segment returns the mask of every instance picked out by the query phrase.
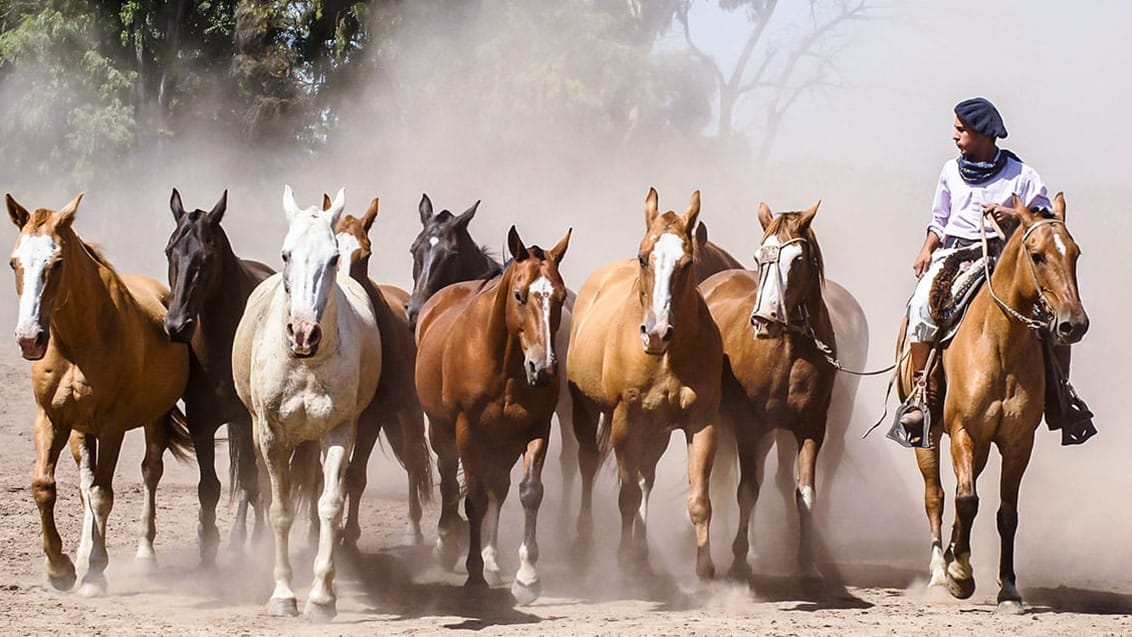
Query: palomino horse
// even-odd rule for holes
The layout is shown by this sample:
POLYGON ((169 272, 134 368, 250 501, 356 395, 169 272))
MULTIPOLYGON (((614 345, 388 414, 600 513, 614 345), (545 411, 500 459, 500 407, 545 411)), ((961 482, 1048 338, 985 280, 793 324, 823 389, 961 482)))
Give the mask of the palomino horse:
POLYGON ((580 447, 579 458, 582 481, 582 502, 578 521, 579 545, 586 550, 592 541, 592 484, 602 456, 611 444, 618 463, 621 488, 619 500, 622 521, 619 557, 623 567, 647 566, 646 528, 648 499, 654 483, 656 465, 668 444, 672 429, 684 429, 688 444, 689 513, 696 530, 697 558, 696 573, 703 579, 715 575, 708 544, 711 509, 708 487, 715 452, 722 360, 721 336, 696 286, 692 263, 692 232, 701 204, 697 190, 685 215, 657 212, 657 192, 650 188, 645 207, 646 232, 636 259, 612 263, 593 273, 579 292, 567 366, 570 390, 574 403, 574 426, 580 447), (599 414, 605 422, 598 439, 599 414))
POLYGON ((76 581, 75 566, 63 550, 54 515, 56 496, 55 467, 67 437, 79 469, 84 518, 77 556, 80 568, 86 568, 79 593, 93 596, 106 591, 106 529, 114 498, 112 480, 125 431, 144 425, 147 445, 142 467, 145 489, 142 530, 136 557, 152 561, 155 530, 155 490, 163 472, 163 452, 169 446, 181 457, 188 451, 190 442, 177 404, 188 378, 188 348, 169 341, 162 329, 169 291, 150 277, 119 274, 95 247, 83 241, 72 228, 82 193, 57 212, 39 208, 32 214, 7 194, 7 212, 20 231, 11 258, 20 302, 16 338, 25 359, 30 360, 36 408, 35 430, 36 462, 32 490, 41 515, 42 537, 50 584, 58 590, 69 590, 76 581))
MULTIPOLYGON (((1062 345, 1080 341, 1090 325, 1078 293, 1076 264, 1080 251, 1065 225, 1065 200, 1060 192, 1053 200, 1053 218, 1045 219, 1029 211, 1016 196, 1014 203, 1021 225, 1007 241, 988 284, 976 294, 955 336, 943 352, 942 365, 947 383, 941 420, 934 421, 931 432, 932 449, 916 449, 917 461, 925 482, 925 503, 932 534, 931 585, 945 584, 953 596, 964 599, 974 594, 975 585, 971 563, 971 529, 980 503, 975 484, 987 461, 992 443, 1002 456, 999 508, 997 522, 1001 543, 1000 551, 998 611, 1015 615, 1023 610, 1014 569, 1014 539, 1018 521, 1017 505, 1020 483, 1031 456, 1035 432, 1042 418, 1045 383, 1042 349, 1036 334, 1027 324, 1037 307, 1051 316, 1052 334, 1062 345), (939 475, 939 442, 945 430, 950 438, 950 453, 957 481, 954 524, 949 548, 943 550, 941 530, 944 496, 939 475)), ((909 377, 906 361, 902 372, 909 377)))
MULTIPOLYGON (((501 276, 490 280, 453 284, 436 293, 423 307, 417 329, 419 346, 416 380, 421 402, 430 420, 430 439, 438 455, 443 481, 453 481, 457 457, 462 462, 467 493, 464 505, 469 523, 469 546, 466 562, 469 586, 493 585, 501 580, 496 559, 500 509, 510 487, 510 470, 518 457, 523 456, 524 474, 519 496, 525 513, 525 537, 519 549, 520 565, 511 589, 520 604, 536 600, 541 588, 535 565, 539 557, 536 535, 537 513, 543 494, 541 474, 550 431, 550 423, 560 390, 558 358, 554 350, 554 334, 558 330, 567 291, 558 270, 568 245, 569 233, 551 250, 524 246, 513 225, 508 236, 508 246, 513 259, 501 276), (486 528, 487 540, 481 555, 481 538, 486 528)), ((454 562, 459 521, 453 510, 442 510, 438 555, 454 562)))
POLYGON ((297 445, 319 441, 323 457, 322 492, 317 504, 320 524, 313 582, 304 613, 319 619, 336 615, 335 556, 343 509, 346 465, 353 447, 358 416, 373 399, 383 367, 380 335, 366 291, 339 266, 339 250, 333 230, 345 204, 344 191, 339 191, 329 211, 322 211, 316 206, 299 209, 289 186, 284 189, 283 204, 290 225, 281 254, 284 270, 261 283, 252 294, 236 332, 232 361, 236 390, 251 415, 257 452, 271 482, 271 519, 275 534, 275 586, 267 608, 272 615, 297 615, 296 597, 291 587, 289 536, 295 509, 292 499, 292 483, 300 495, 311 482, 300 477, 312 470, 302 464, 318 462, 318 454, 295 454, 295 466, 288 464, 297 445))
POLYGON ((700 288, 722 335, 725 356, 721 418, 736 439, 741 474, 738 488, 739 522, 733 546, 732 576, 748 577, 749 526, 759 487, 756 466, 761 460, 759 445, 776 427, 792 431, 798 444, 796 501, 800 520, 799 564, 805 576, 819 579, 812 547, 812 510, 815 494, 814 481, 817 456, 825 437, 827 416, 836 371, 815 343, 815 338, 835 348, 834 331, 823 296, 824 273, 821 252, 811 227, 818 204, 803 212, 783 213, 775 217, 764 202, 757 213, 765 234, 756 260, 758 271, 730 270, 712 276, 700 288))
MULTIPOLYGON (((420 306, 444 286, 463 281, 487 280, 499 275, 504 267, 469 235, 468 226, 478 210, 478 201, 457 217, 447 210, 435 213, 430 198, 424 193, 419 205, 422 229, 412 244, 414 289, 409 303, 405 306, 410 318, 410 324, 415 327, 420 306)), ((555 409, 561 438, 560 465, 563 484, 563 507, 567 501, 576 475, 575 457, 577 452, 577 445, 569 419, 572 410, 569 394, 565 386, 565 374, 561 374, 559 402, 555 409)), ((441 489, 442 508, 450 512, 449 516, 458 516, 459 487, 455 480, 455 466, 449 470, 441 467, 441 489), (446 482, 444 475, 453 476, 446 482)), ((555 334, 555 350, 564 361, 567 355, 574 295, 568 288, 562 312, 562 328, 555 334)), ((441 560, 454 561, 455 555, 441 560)))
MULTIPOLYGON (((359 518, 360 498, 366 486, 368 460, 381 430, 385 431, 396 457, 409 476, 409 515, 413 542, 420 543, 423 539, 420 524, 422 514, 421 501, 430 502, 433 485, 431 467, 432 463, 425 437, 425 421, 413 381, 417 350, 414 336, 403 308, 410 295, 395 286, 378 285, 369 278, 368 269, 372 248, 368 233, 378 213, 379 200, 375 197, 361 219, 344 214, 335 228, 340 254, 348 259, 350 276, 364 288, 371 303, 381 336, 383 369, 375 397, 358 418, 357 436, 346 477, 348 506, 343 538, 346 545, 356 549, 361 533, 359 518)), ((323 209, 328 210, 332 204, 328 195, 324 195, 323 209)))
POLYGON ((200 507, 198 532, 202 565, 214 565, 219 539, 215 512, 222 488, 215 470, 215 432, 223 423, 228 425, 231 493, 238 495, 236 516, 231 529, 230 546, 240 551, 246 538, 248 504, 255 506, 255 536, 260 536, 264 523, 264 509, 259 500, 260 489, 248 413, 236 393, 232 377, 231 359, 233 339, 248 298, 259 283, 274 272, 263 263, 237 258, 220 223, 227 208, 227 190, 211 210, 185 211, 179 192, 173 189, 170 205, 176 225, 165 250, 168 261, 168 277, 173 296, 163 325, 172 340, 189 344, 191 352, 188 383, 183 397, 200 473, 198 492, 200 507))

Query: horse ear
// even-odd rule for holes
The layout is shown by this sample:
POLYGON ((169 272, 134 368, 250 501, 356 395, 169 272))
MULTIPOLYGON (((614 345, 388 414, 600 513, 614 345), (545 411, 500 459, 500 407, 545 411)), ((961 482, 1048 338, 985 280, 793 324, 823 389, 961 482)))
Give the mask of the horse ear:
POLYGON ((651 228, 653 222, 658 215, 658 195, 656 190, 651 186, 645 202, 645 214, 646 228, 651 228))
POLYGON ((1058 192, 1053 199, 1052 204, 1052 211, 1055 218, 1063 222, 1065 221, 1066 208, 1066 204, 1064 196, 1062 192, 1058 192))
POLYGON ((708 231, 705 223, 701 222, 696 227, 694 233, 694 240, 693 245, 698 248, 703 248, 708 243, 708 231))
POLYGON ((80 192, 77 196, 56 213, 58 215, 58 219, 56 223, 56 227, 61 229, 70 227, 73 222, 79 205, 85 193, 80 192))
POLYGON ((470 222, 474 217, 481 202, 478 199, 472 206, 463 213, 457 217, 455 223, 458 228, 466 228, 470 222))
POLYGON ((322 208, 323 211, 329 210, 332 205, 332 201, 330 197, 327 193, 323 193, 322 208))
POLYGON ((337 193, 330 208, 326 211, 329 215, 330 225, 332 229, 337 227, 337 223, 345 208, 346 203, 345 196, 345 190, 343 186, 337 193))
POLYGON ((226 211, 227 205, 227 198, 228 192, 226 188, 220 198, 208 214, 209 221, 214 225, 218 225, 221 221, 226 211))
POLYGON ((427 194, 422 194, 422 198, 419 204, 419 212, 422 225, 426 225, 433 215, 433 208, 432 203, 427 194))
POLYGON ((572 233, 572 227, 568 229, 566 234, 549 252, 550 255, 556 264, 560 264, 567 250, 572 233))
MULTIPOLYGON (((692 195, 689 207, 683 216, 684 227, 689 230, 694 228, 700 212, 700 191, 696 190, 692 195)), ((688 235, 692 235, 690 231, 688 235)))
POLYGON ((301 213, 294 198, 293 191, 290 185, 285 185, 283 195, 283 207, 289 222, 293 221, 294 218, 301 213))
POLYGON ((1021 222, 1025 226, 1030 226, 1035 220, 1035 216, 1030 211, 1021 198, 1017 194, 1013 194, 1012 199, 1014 208, 1021 222))
POLYGON ((364 231, 368 234, 379 212, 379 198, 375 197, 372 200, 367 210, 361 220, 364 231))
POLYGON ((529 254, 520 237, 515 226, 513 224, 508 233, 508 247, 511 254, 516 262, 521 262, 528 258, 529 254))
POLYGON ((170 203, 170 208, 176 221, 180 221, 185 212, 183 206, 181 196, 179 192, 176 188, 173 188, 170 203))
POLYGON ((758 219, 762 228, 763 228, 764 232, 768 229, 773 220, 773 213, 769 207, 765 202, 759 201, 758 219))
POLYGON ((12 221, 18 228, 22 229, 30 217, 30 213, 9 194, 5 194, 6 204, 9 215, 12 221))
POLYGON ((802 212, 798 225, 799 232, 806 230, 809 227, 817 213, 818 209, 821 204, 821 200, 819 199, 808 209, 802 212))

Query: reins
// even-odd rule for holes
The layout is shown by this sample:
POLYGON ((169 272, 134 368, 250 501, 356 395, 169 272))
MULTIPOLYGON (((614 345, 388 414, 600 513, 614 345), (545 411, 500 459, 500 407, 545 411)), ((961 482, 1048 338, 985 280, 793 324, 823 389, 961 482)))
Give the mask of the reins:
MULTIPOLYGON (((989 294, 998 306, 1005 312, 1035 332, 1040 332, 1047 327, 1047 323, 1025 316, 1013 308, 999 297, 994 289, 991 277, 989 247, 985 224, 980 224, 980 231, 984 262, 984 271, 989 294)), ((1045 298, 1037 279, 1037 275, 1031 260, 1027 259, 1038 294, 1041 315, 1047 316, 1052 314, 1052 309, 1049 303, 1045 298)), ((1029 226, 1024 232, 1020 240, 1023 244, 1021 249, 1025 249, 1024 243, 1031 232, 1042 225, 1060 224, 1064 225, 1064 222, 1056 219, 1042 219, 1029 226)), ((997 233, 1005 239, 1006 235, 991 216, 988 220, 993 224, 997 233)), ((988 216, 985 212, 983 216, 988 216)))

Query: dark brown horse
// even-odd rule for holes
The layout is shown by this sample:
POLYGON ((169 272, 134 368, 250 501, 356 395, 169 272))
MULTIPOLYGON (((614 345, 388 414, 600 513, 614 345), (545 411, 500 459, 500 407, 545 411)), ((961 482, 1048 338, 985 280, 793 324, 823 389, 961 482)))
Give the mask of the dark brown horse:
POLYGON ((750 572, 747 560, 750 518, 759 492, 757 464, 763 461, 760 448, 776 427, 792 432, 798 445, 796 501, 800 520, 799 566, 806 578, 819 578, 813 554, 812 509, 815 497, 815 470, 818 453, 825 439, 827 418, 836 371, 815 343, 815 337, 835 349, 835 339, 829 311, 823 299, 824 272, 821 252, 811 226, 818 204, 806 211, 773 215, 765 203, 760 204, 759 217, 764 233, 757 259, 758 271, 729 270, 711 277, 700 288, 723 337, 724 348, 722 420, 736 438, 741 475, 738 488, 739 522, 733 546, 732 575, 745 578, 750 572))
POLYGON ((700 220, 695 229, 693 243, 693 259, 697 284, 702 283, 711 276, 722 271, 736 269, 742 269, 743 265, 725 250, 708 239, 708 230, 704 222, 700 220))
MULTIPOLYGON (((466 282, 446 286, 424 305, 417 328, 419 348, 415 378, 422 405, 429 417, 431 442, 437 454, 443 488, 450 488, 456 479, 457 456, 463 467, 467 492, 465 506, 469 524, 468 587, 500 582, 496 548, 500 509, 509 489, 511 468, 518 457, 523 456, 524 474, 519 496, 525 513, 525 534, 519 550, 520 564, 511 591, 522 604, 538 598, 541 588, 535 565, 539 556, 536 533, 537 513, 543 494, 541 473, 560 384, 558 358, 554 350, 554 336, 559 327, 566 290, 558 269, 568 245, 569 233, 549 252, 535 246, 526 248, 513 226, 508 234, 508 246, 513 259, 501 276, 488 281, 466 282), (481 551, 481 536, 486 530, 487 540, 481 551)), ((447 499, 441 514, 438 553, 443 557, 455 554, 455 535, 461 527, 457 514, 447 499)))
POLYGON ((235 331, 252 290, 274 272, 266 264, 237 257, 221 224, 227 205, 227 190, 211 210, 185 210, 179 192, 173 188, 170 206, 176 225, 165 249, 168 262, 168 277, 172 295, 164 325, 170 339, 190 345, 190 374, 183 398, 200 472, 198 491, 200 509, 198 529, 202 564, 214 564, 219 540, 215 512, 222 487, 215 471, 215 432, 222 425, 228 425, 231 491, 238 495, 236 516, 231 530, 230 547, 240 551, 246 538, 248 506, 255 506, 255 537, 264 531, 264 507, 259 504, 260 489, 249 415, 237 396, 232 378, 231 355, 235 331))
MULTIPOLYGON (((372 246, 368 234, 378 214, 379 200, 375 197, 361 219, 346 214, 340 218, 335 230, 340 252, 348 260, 350 276, 362 285, 370 299, 381 336, 383 370, 374 399, 359 416, 356 439, 346 476, 348 506, 343 538, 346 545, 355 548, 360 537, 359 504, 367 482, 366 471, 369 457, 381 431, 389 438, 394 454, 409 476, 409 518, 413 543, 423 541, 420 523, 422 514, 421 503, 431 501, 432 485, 431 459, 425 437, 425 421, 413 381, 417 351, 414 335, 403 308, 410 295, 395 286, 380 286, 369 278, 368 269, 372 246)), ((332 202, 324 193, 323 210, 328 210, 332 202)))
MULTIPOLYGON (((974 594, 975 585, 971 563, 971 529, 980 504, 975 482, 987 463, 991 446, 996 446, 1002 459, 999 508, 996 519, 1001 541, 1000 552, 998 610, 1013 615, 1023 611, 1014 568, 1014 538, 1018 522, 1018 497, 1021 479, 1030 459, 1035 433, 1043 413, 1045 382, 1042 348, 1036 333, 1025 323, 1039 306, 1051 316, 1052 334, 1062 345, 1080 341, 1090 325, 1079 296, 1076 264, 1081 251, 1065 225, 1065 200, 1060 192, 1053 200, 1053 218, 1045 219, 1030 212, 1016 196, 1014 205, 1022 225, 1009 237, 988 284, 976 294, 957 333, 943 352, 942 365, 947 384, 941 420, 934 420, 931 432, 932 449, 916 449, 917 460, 925 482, 925 502, 932 535, 931 585, 945 584, 953 596, 964 599, 974 594), (955 516, 950 544, 945 551, 941 532, 944 495, 939 475, 939 443, 945 430, 951 440, 950 453, 956 477, 955 516), (992 297, 992 289, 1002 303, 992 297)), ((903 371, 906 380, 910 376, 906 359, 903 371)))
POLYGON ((63 551, 54 513, 56 498, 55 465, 68 438, 79 469, 84 518, 77 556, 80 568, 86 567, 79 593, 94 596, 106 592, 106 525, 114 500, 113 477, 125 431, 144 425, 147 443, 142 468, 145 491, 142 532, 136 557, 152 561, 155 530, 155 490, 163 472, 163 452, 168 446, 183 456, 189 447, 188 435, 176 403, 183 393, 188 375, 188 350, 183 344, 170 342, 162 328, 169 292, 153 278, 136 275, 119 275, 98 250, 81 239, 72 227, 82 193, 57 212, 41 208, 31 213, 7 194, 6 203, 10 219, 20 230, 11 258, 20 303, 16 337, 24 358, 31 361, 32 388, 37 406, 34 433, 36 451, 35 472, 32 489, 40 514, 49 583, 58 590, 70 590, 76 579, 75 565, 63 551))
POLYGON ((715 453, 723 345, 711 315, 697 289, 693 263, 692 233, 701 204, 698 190, 685 214, 658 213, 656 191, 650 188, 645 207, 646 231, 636 259, 614 262, 592 274, 578 294, 566 373, 574 404, 574 426, 580 447, 579 458, 582 480, 582 503, 578 521, 579 545, 585 550, 592 541, 592 484, 604 451, 611 446, 617 458, 620 482, 621 536, 619 558, 623 568, 637 570, 647 567, 647 508, 657 463, 667 446, 672 429, 683 429, 688 443, 689 515, 695 527, 697 550, 696 572, 702 579, 715 576, 709 545, 711 506, 708 488, 715 453), (598 434, 599 416, 604 416, 605 425, 598 434))

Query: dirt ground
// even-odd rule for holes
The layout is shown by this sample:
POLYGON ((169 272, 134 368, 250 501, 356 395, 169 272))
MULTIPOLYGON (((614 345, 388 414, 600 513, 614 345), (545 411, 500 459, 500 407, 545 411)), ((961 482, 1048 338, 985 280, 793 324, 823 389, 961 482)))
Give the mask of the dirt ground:
MULTIPOLYGON (((141 431, 128 435, 117 474, 115 508, 110 520, 110 593, 99 600, 49 590, 45 581, 38 517, 29 487, 33 463, 31 428, 33 410, 26 364, 4 347, 0 370, 0 634, 163 635, 375 634, 427 634, 464 630, 492 634, 651 635, 672 634, 875 635, 906 634, 1132 635, 1132 587, 1099 583, 1088 588, 1022 583, 1027 614, 1013 618, 994 615, 995 578, 984 572, 974 598, 963 603, 925 590, 922 569, 826 563, 827 587, 821 594, 806 594, 789 576, 765 575, 745 584, 721 579, 704 586, 695 580, 687 530, 676 532, 685 544, 675 551, 653 546, 651 578, 628 581, 616 569, 614 523, 608 520, 598 528, 609 538, 589 564, 579 564, 568 548, 574 525, 549 487, 540 522, 542 598, 530 606, 517 607, 505 586, 477 596, 463 591, 463 572, 442 572, 430 558, 436 518, 435 504, 425 510, 426 545, 406 545, 404 476, 388 457, 375 452, 370 488, 363 503, 362 555, 342 560, 338 575, 339 615, 330 626, 313 625, 300 618, 268 618, 262 610, 271 588, 271 562, 265 546, 238 553, 222 548, 218 569, 208 573, 197 568, 196 516, 196 467, 168 459, 158 498, 157 572, 142 573, 132 559, 142 492, 140 483, 141 431)), ((70 460, 60 463, 57 515, 66 548, 73 554, 79 535, 80 512, 75 469, 70 460)), ((520 513, 512 501, 504 513, 500 552, 505 573, 514 570, 520 513)), ((309 583, 312 557, 300 522, 293 547, 296 584, 301 603, 309 583)), ((219 513, 224 534, 234 509, 222 499, 219 513)), ((614 509, 612 486, 596 493, 610 511, 614 509)), ((994 563, 995 551, 984 551, 978 558, 994 563)), ((661 537, 673 525, 653 524, 661 537)), ((727 543, 716 541, 715 551, 726 553, 727 543)), ((728 563, 717 559, 717 569, 723 573, 728 563)), ((547 473, 558 471, 556 458, 547 473)))

